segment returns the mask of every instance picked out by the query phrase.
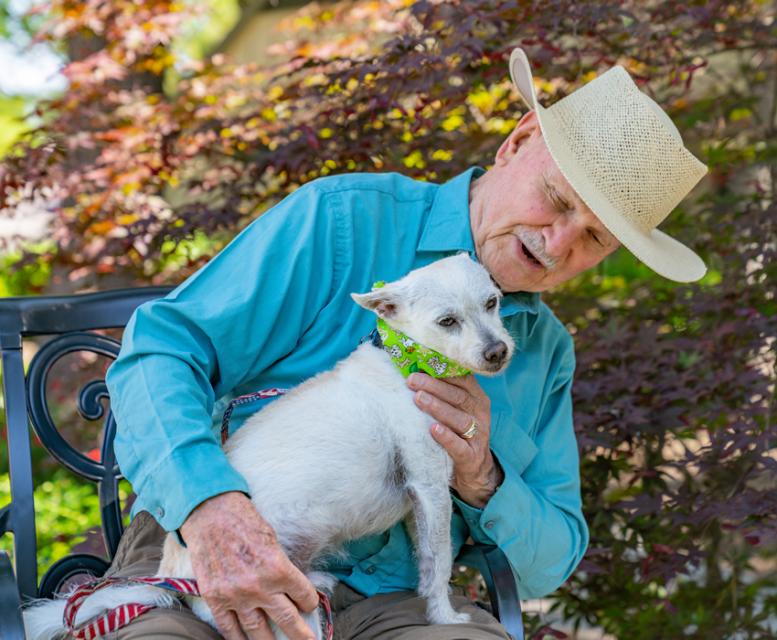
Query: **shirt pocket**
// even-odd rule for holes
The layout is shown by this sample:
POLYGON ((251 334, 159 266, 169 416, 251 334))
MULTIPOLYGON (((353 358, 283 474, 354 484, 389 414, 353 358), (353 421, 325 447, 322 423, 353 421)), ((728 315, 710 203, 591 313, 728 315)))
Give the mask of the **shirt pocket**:
POLYGON ((490 447, 501 463, 509 466, 512 471, 522 474, 538 453, 538 448, 531 438, 509 413, 503 412, 497 412, 494 417, 490 439, 490 447))

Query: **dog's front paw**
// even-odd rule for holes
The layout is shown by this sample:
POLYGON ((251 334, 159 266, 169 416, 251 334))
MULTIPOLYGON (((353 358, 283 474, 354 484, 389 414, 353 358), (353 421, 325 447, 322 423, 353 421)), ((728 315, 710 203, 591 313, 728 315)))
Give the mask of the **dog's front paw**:
POLYGON ((466 623, 471 621, 471 617, 470 614, 464 613, 455 613, 452 620, 448 623, 457 624, 461 624, 466 623))
POLYGON ((469 622, 471 620, 471 616, 466 613, 458 613, 452 610, 449 614, 441 615, 437 614, 432 620, 430 615, 430 621, 434 624, 461 624, 469 622))
POLYGON ((456 612, 450 604, 447 598, 444 602, 434 603, 430 603, 427 609, 427 617, 431 624, 460 624, 469 622, 471 618, 469 614, 456 612))

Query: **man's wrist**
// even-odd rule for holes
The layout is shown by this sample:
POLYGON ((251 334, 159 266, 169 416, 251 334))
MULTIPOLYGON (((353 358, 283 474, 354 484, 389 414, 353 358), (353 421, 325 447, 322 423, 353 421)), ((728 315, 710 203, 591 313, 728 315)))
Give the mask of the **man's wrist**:
POLYGON ((493 463, 490 469, 486 475, 486 479, 480 485, 469 487, 460 487, 456 494, 460 500, 477 509, 483 509, 491 498, 496 492, 504 480, 504 473, 500 465, 495 456, 492 456, 493 463))
POLYGON ((250 498, 244 493, 240 491, 231 491, 217 494, 203 501, 191 511, 178 530, 178 537, 188 541, 196 535, 201 521, 210 529, 214 520, 218 520, 221 513, 226 510, 242 509, 246 508, 246 501, 251 505, 250 498))

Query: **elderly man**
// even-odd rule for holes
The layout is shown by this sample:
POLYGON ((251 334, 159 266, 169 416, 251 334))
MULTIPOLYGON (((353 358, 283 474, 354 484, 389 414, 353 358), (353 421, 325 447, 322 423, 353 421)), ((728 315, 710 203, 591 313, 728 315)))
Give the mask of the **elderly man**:
MULTIPOLYGON (((122 468, 137 492, 136 517, 123 540, 112 571, 122 576, 154 572, 163 530, 178 531, 191 553, 201 590, 225 638, 271 639, 270 618, 294 640, 311 637, 299 614, 317 606, 316 591, 279 548, 273 532, 248 499, 246 483, 228 464, 211 429, 229 399, 261 388, 293 386, 346 356, 372 327, 372 316, 351 302, 350 293, 367 291, 375 280, 391 280, 431 261, 464 250, 483 263, 504 293, 502 319, 516 341, 517 355, 500 377, 439 380, 417 373, 407 380, 420 408, 429 414, 431 434, 454 461, 452 534, 455 554, 467 538, 498 545, 510 559, 522 597, 538 597, 553 591, 571 574, 583 555, 589 538, 581 510, 578 457, 569 398, 575 362, 571 337, 538 295, 594 266, 622 244, 661 275, 680 281, 700 279, 706 268, 694 253, 655 228, 707 171, 686 149, 675 127, 656 103, 640 92, 622 67, 612 69, 546 110, 537 103, 526 54, 516 49, 509 62, 512 79, 530 108, 500 147, 488 172, 475 166, 442 185, 415 181, 397 174, 349 174, 319 179, 303 186, 244 230, 223 252, 164 299, 141 306, 126 329, 121 354, 106 377, 119 427, 115 448, 122 468)), ((329 567, 342 580, 335 593, 336 637, 365 639, 462 638, 506 638, 503 628, 483 610, 453 599, 474 617, 468 625, 427 626, 415 589, 417 576, 407 532, 400 523, 386 533, 348 543, 347 554, 329 567)), ((120 637, 219 637, 187 611, 150 611, 118 633, 120 637)), ((262 401, 238 408, 232 419, 233 429, 260 407, 262 401)))

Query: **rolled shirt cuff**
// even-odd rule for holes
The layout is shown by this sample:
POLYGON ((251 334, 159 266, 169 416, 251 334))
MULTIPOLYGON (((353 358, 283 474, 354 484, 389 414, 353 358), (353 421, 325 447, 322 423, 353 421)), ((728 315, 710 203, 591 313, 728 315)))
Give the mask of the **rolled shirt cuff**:
POLYGON ((520 514, 526 514, 530 512, 529 496, 527 494, 530 490, 522 479, 505 475, 504 480, 482 509, 470 505, 452 492, 452 499, 468 526, 472 539, 477 543, 494 545, 504 548, 508 545, 513 549, 527 544, 528 536, 520 514))
POLYGON ((143 509, 152 514, 162 528, 169 532, 178 529, 197 506, 206 500, 217 495, 232 491, 240 491, 250 496, 246 481, 228 462, 222 450, 215 442, 211 443, 200 443, 176 449, 135 488, 138 498, 133 506, 133 514, 143 509))

